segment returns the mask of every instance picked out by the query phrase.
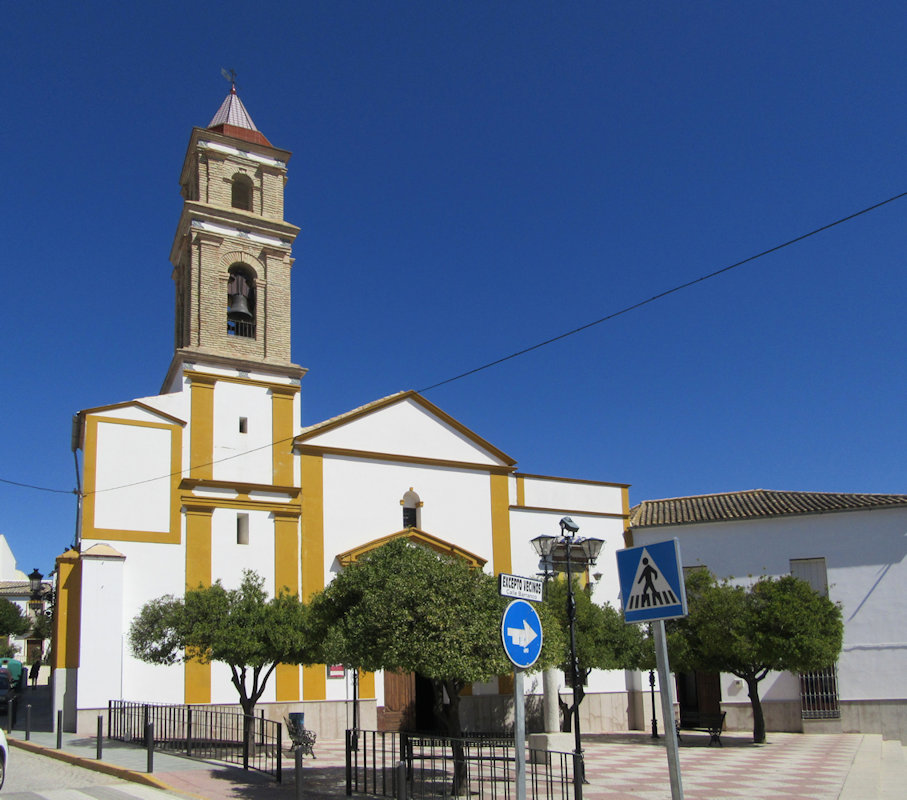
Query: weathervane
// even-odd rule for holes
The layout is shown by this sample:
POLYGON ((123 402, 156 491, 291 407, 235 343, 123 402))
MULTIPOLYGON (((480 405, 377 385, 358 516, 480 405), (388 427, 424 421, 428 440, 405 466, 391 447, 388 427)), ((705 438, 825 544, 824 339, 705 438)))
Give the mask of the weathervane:
POLYGON ((235 93, 236 89, 236 74, 235 70, 222 68, 221 71, 222 76, 229 82, 231 83, 231 91, 235 93))

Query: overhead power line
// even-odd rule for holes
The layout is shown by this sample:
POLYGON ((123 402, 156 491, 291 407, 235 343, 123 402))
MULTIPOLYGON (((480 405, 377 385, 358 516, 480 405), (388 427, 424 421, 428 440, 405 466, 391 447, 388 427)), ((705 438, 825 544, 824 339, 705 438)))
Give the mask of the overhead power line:
MULTIPOLYGON (((821 226, 803 234, 731 264, 663 291, 575 328, 522 349, 418 390, 418 394, 427 392, 519 357, 645 306, 670 295, 704 282, 859 217, 907 196, 905 191, 821 226)), ((296 437, 290 437, 200 465, 192 465, 189 469, 200 466, 210 466, 289 441, 296 437)), ((64 490, 33 485, 0 478, 0 482, 12 485, 46 492, 79 494, 79 490, 64 490)), ((171 477, 183 473, 181 471, 118 486, 98 490, 94 493, 113 491, 171 477)))
POLYGON ((675 293, 716 277, 758 259, 780 250, 907 196, 907 192, 903 192, 789 240, 695 279, 673 287, 581 326, 555 336, 449 378, 420 389, 420 394, 469 376, 519 357, 613 319, 675 293))
POLYGON ((46 492, 66 494, 78 494, 78 490, 67 490, 44 487, 36 485, 14 481, 2 478, 0 478, 0 482, 10 485, 42 491, 46 492))

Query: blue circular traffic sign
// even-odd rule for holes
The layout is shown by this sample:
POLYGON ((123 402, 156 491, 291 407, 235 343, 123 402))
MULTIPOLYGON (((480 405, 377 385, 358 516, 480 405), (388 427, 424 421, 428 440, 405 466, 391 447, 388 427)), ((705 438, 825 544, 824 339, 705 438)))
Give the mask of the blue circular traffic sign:
POLYGON ((503 614, 501 626, 501 637, 505 652, 510 661, 518 668, 525 669, 533 665, 540 655, 543 639, 541 621, 535 609, 526 600, 515 600, 508 605, 503 614))

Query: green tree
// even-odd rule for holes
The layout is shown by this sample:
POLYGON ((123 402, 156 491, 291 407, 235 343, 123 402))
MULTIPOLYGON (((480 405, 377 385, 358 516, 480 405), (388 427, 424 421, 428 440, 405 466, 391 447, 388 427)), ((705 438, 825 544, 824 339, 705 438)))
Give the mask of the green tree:
POLYGON ((243 713, 251 717, 273 671, 278 663, 314 663, 314 651, 305 635, 307 609, 294 594, 283 592, 270 600, 263 589, 264 579, 247 569, 238 589, 227 590, 219 580, 211 586, 188 590, 183 598, 167 595, 150 601, 143 606, 133 621, 129 633, 130 648, 135 657, 148 663, 165 665, 192 660, 204 663, 215 661, 228 664, 243 713))
POLYGON ((840 608, 826 597, 813 590, 806 582, 791 576, 761 578, 748 587, 717 580, 708 570, 697 570, 688 575, 686 582, 689 612, 688 617, 667 623, 671 668, 720 671, 734 674, 746 683, 752 707, 754 722, 753 738, 756 743, 765 742, 765 722, 759 694, 759 683, 772 671, 790 671, 795 673, 826 668, 835 662, 842 648, 843 626, 840 608))
MULTIPOLYGON (((372 671, 382 670, 416 672, 435 684, 435 713, 450 736, 462 735, 459 708, 461 691, 469 684, 513 671, 504 653, 500 637, 501 615, 508 601, 499 595, 495 578, 457 558, 445 556, 400 537, 372 551, 344 569, 321 593, 312 599, 313 636, 323 642, 321 660, 372 671), (443 703, 444 689, 448 703, 443 703)), ((539 607, 543 625, 543 649, 539 664, 556 663, 563 647, 557 623, 539 607)))
POLYGON ((0 635, 3 639, 0 643, 0 656, 12 658, 16 656, 18 649, 9 642, 9 637, 21 637, 28 633, 31 628, 31 624, 18 605, 4 598, 0 598, 0 635))
MULTIPOLYGON (((642 667, 645 659, 645 638, 639 625, 626 625, 622 613, 608 604, 599 605, 593 601, 591 586, 582 586, 578 578, 574 580, 575 622, 578 674, 577 705, 583 701, 585 694, 585 682, 592 669, 633 669, 642 667)), ((557 658, 557 665, 569 677, 571 655, 567 606, 568 594, 566 580, 553 580, 546 583, 545 603, 561 629, 562 648, 557 658)), ((559 696, 558 700, 562 715, 562 731, 572 731, 572 720, 578 709, 559 696)))

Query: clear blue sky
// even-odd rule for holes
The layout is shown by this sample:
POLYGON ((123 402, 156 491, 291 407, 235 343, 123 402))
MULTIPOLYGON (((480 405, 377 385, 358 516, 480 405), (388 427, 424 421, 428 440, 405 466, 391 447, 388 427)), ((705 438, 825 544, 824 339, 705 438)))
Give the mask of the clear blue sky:
MULTIPOLYGON (((75 487, 69 420, 77 410, 158 393, 173 352, 173 292, 168 255, 181 205, 178 176, 192 126, 206 126, 228 90, 220 67, 237 70, 239 93, 259 128, 275 145, 292 150, 285 217, 300 226, 293 280, 294 360, 305 367, 302 424, 309 424, 402 389, 420 389, 696 278, 907 190, 907 7, 903 3, 769 2, 486 2, 5 3, 0 37, 3 291, 2 479, 66 490, 75 487)), ((753 488, 907 493, 904 316, 907 286, 906 198, 787 249, 527 355, 427 393, 426 397, 519 461, 520 471, 631 483, 631 501, 753 488)), ((73 538, 75 498, 0 484, 0 524, 23 568, 47 571, 73 538)))

